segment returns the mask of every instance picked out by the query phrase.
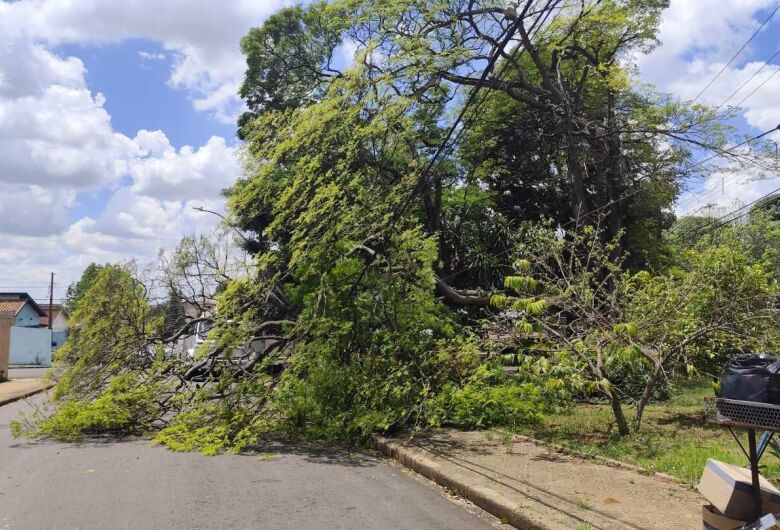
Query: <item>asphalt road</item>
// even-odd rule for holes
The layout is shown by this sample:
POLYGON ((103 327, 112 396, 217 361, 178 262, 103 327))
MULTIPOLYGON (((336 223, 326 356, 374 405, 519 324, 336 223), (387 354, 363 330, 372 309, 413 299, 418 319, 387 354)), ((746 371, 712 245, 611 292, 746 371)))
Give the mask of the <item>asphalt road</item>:
POLYGON ((23 401, 0 407, 0 529, 224 529, 329 528, 352 529, 406 528, 423 529, 466 529, 491 528, 491 521, 473 509, 468 510, 445 497, 438 488, 368 454, 357 452, 284 447, 258 455, 208 457, 198 454, 173 453, 161 447, 153 447, 146 441, 98 441, 77 445, 20 441, 10 437, 9 422, 31 406, 23 401))

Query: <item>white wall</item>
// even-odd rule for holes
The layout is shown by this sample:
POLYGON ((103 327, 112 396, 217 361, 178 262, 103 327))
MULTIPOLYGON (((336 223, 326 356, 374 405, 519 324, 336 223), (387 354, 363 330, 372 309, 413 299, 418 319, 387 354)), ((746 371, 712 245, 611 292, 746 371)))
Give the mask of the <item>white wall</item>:
POLYGON ((13 365, 37 365, 50 366, 52 361, 51 344, 52 337, 51 331, 46 328, 28 328, 15 326, 10 328, 10 364, 13 365))
POLYGON ((67 335, 68 335, 67 331, 57 331, 53 329, 51 336, 52 350, 56 350, 64 344, 67 339, 67 335))
POLYGON ((66 332, 68 328, 68 320, 62 311, 59 311, 53 320, 52 325, 52 330, 56 332, 66 332))

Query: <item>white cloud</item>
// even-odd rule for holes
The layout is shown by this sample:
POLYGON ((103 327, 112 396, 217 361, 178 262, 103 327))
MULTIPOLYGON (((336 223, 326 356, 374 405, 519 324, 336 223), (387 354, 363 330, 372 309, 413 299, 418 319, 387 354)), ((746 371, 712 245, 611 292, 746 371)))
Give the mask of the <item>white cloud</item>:
MULTIPOLYGON (((766 16, 766 9, 776 5, 775 0, 747 0, 725 3, 718 0, 699 0, 695 2, 683 0, 673 0, 670 8, 663 13, 659 35, 662 45, 648 56, 640 57, 638 61, 643 80, 652 82, 662 90, 686 99, 694 99, 713 80, 760 26, 766 16)), ((724 103, 737 88, 764 65, 763 60, 757 60, 754 40, 699 98, 698 102, 716 106, 724 103)), ((764 130, 780 122, 780 103, 774 96, 780 86, 780 77, 775 76, 744 103, 744 116, 749 125, 764 130)), ((756 77, 727 103, 734 106, 775 72, 780 65, 767 65, 756 77)), ((771 23, 762 31, 772 32, 771 23)))
POLYGON ((168 247, 174 246, 176 241, 184 234, 207 231, 215 226, 216 217, 195 210, 194 208, 200 206, 218 211, 223 210, 223 202, 218 198, 187 200, 160 200, 138 193, 129 186, 117 190, 108 202, 97 222, 86 230, 88 232, 117 237, 120 241, 139 240, 146 242, 169 242, 168 247))
POLYGON ((117 262, 137 258, 141 264, 154 258, 161 247, 173 248, 182 235, 210 231, 220 219, 194 210, 195 205, 223 212, 224 200, 219 193, 239 176, 241 170, 235 147, 229 146, 223 138, 211 137, 203 146, 186 146, 176 149, 162 131, 141 130, 132 138, 113 130, 104 95, 92 93, 87 85, 82 61, 74 57, 61 57, 47 48, 47 44, 9 23, 8 4, 0 3, 0 230, 6 250, 0 258, 4 280, 38 284, 52 269, 58 274, 58 295, 91 262, 117 262), (74 211, 91 195, 108 198, 101 212, 74 220, 74 211))
POLYGON ((225 1, 203 0, 129 0, 118 2, 99 0, 21 0, 9 4, 0 2, 0 19, 4 19, 9 27, 25 28, 35 39, 52 44, 71 43, 96 44, 116 42, 131 38, 148 39, 159 42, 174 58, 169 84, 191 93, 197 109, 210 112, 221 121, 232 122, 243 107, 236 95, 245 67, 244 59, 239 48, 240 39, 251 27, 261 24, 266 17, 289 2, 282 0, 235 0, 225 1))
MULTIPOLYGON (((656 85, 660 90, 677 96, 682 99, 694 99, 714 79, 759 27, 775 4, 775 0, 742 0, 738 2, 722 2, 718 0, 672 0, 671 7, 663 13, 659 34, 662 45, 648 56, 638 57, 638 63, 642 79, 656 85)), ((717 106, 727 101, 724 109, 741 102, 747 96, 751 95, 742 105, 742 115, 748 125, 762 132, 774 127, 780 122, 780 102, 776 96, 780 91, 780 75, 774 75, 780 65, 765 65, 764 61, 774 50, 757 51, 757 42, 775 30, 779 19, 767 24, 760 37, 750 43, 698 99, 700 103, 717 106), (729 100, 733 92, 758 71, 757 75, 729 100)), ((702 182, 694 183, 694 189, 683 194, 676 207, 679 213, 730 211, 741 204, 746 204, 777 188, 779 179, 759 178, 751 171, 733 172, 714 172, 702 182)))
MULTIPOLYGON (((671 6, 663 13, 658 35, 663 44, 650 55, 639 58, 639 65, 644 79, 654 83, 665 91, 673 81, 687 77, 695 87, 690 89, 694 94, 703 88, 711 77, 697 76, 712 63, 725 64, 759 26, 760 22, 755 16, 759 10, 775 5, 775 0, 741 0, 737 2, 723 2, 719 0, 672 0, 671 6)), ((751 49, 747 49, 742 57, 749 57, 751 49)))
POLYGON ((155 61, 153 60, 160 61, 164 60, 168 57, 163 53, 155 52, 139 51, 138 53, 139 57, 143 60, 150 61, 155 61))
POLYGON ((127 159, 135 155, 139 149, 128 138, 113 131, 109 115, 104 108, 104 99, 100 94, 92 95, 87 88, 72 88, 58 84, 53 84, 39 93, 13 98, 0 97, 0 182, 12 182, 34 184, 46 187, 67 187, 73 189, 81 189, 110 184, 121 176, 127 159))
POLYGON ((682 198, 677 206, 677 212, 681 215, 703 215, 719 217, 751 203, 780 188, 780 178, 743 170, 734 172, 716 172, 707 177, 697 190, 689 192, 682 198))
POLYGON ((59 233, 68 228, 68 208, 75 204, 75 192, 64 190, 49 190, 33 185, 13 185, 3 185, 3 196, 0 202, 0 233, 28 236, 46 236, 59 233))
POLYGON ((0 97, 14 99, 23 96, 38 96, 53 84, 76 89, 85 88, 84 77, 85 69, 82 61, 74 57, 65 59, 58 57, 32 41, 21 29, 12 27, 3 17, 4 4, 0 2, 0 74, 0 97))
MULTIPOLYGON (((172 199, 183 197, 205 199, 219 196, 220 192, 234 182, 236 177, 241 172, 235 148, 228 147, 224 139, 214 136, 202 147, 196 149, 186 145, 177 152, 169 143, 155 145, 153 155, 133 161, 130 170, 134 183, 133 188, 135 192, 162 199, 172 199)), ((147 140, 141 138, 141 142, 148 144, 147 140)))

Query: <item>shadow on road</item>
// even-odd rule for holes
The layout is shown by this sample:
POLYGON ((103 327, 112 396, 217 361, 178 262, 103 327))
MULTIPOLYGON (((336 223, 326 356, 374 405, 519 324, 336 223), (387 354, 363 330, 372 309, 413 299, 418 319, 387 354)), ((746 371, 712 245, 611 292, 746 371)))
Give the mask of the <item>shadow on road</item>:
MULTIPOLYGON (((267 456, 269 460, 286 455, 294 455, 299 456, 311 463, 361 468, 377 466, 381 461, 379 455, 367 449, 349 446, 316 446, 286 442, 271 441, 251 447, 238 455, 219 455, 212 458, 219 458, 225 456, 233 458, 267 456)), ((152 450, 170 451, 165 446, 157 444, 150 439, 137 436, 90 435, 78 442, 62 442, 48 438, 28 439, 20 439, 6 447, 23 450, 38 448, 50 445, 57 446, 58 451, 66 451, 76 449, 94 449, 109 448, 124 444, 133 444, 146 445, 152 450)))

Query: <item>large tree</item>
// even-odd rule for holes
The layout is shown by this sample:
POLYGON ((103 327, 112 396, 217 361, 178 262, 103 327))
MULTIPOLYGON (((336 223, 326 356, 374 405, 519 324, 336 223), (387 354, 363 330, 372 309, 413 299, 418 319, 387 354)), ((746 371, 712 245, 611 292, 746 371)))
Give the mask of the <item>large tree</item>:
MULTIPOLYGON (((404 144, 391 162, 367 150, 376 171, 399 193, 393 217, 412 212, 439 241, 437 272, 444 276, 475 264, 462 261, 465 253, 456 242, 468 237, 463 220, 446 195, 468 182, 485 184, 499 216, 511 222, 526 219, 552 218, 562 224, 593 223, 597 215, 607 216, 607 239, 626 234, 616 252, 632 251, 631 263, 638 267, 654 259, 661 232, 671 221, 670 205, 675 198, 691 146, 718 149, 722 139, 715 117, 704 107, 685 109, 635 82, 631 60, 656 45, 656 28, 665 0, 585 2, 573 6, 558 0, 522 2, 508 9, 494 1, 401 1, 343 0, 281 11, 242 41, 250 65, 242 93, 254 94, 240 128, 252 147, 276 140, 256 134, 263 127, 273 132, 293 113, 313 113, 318 104, 337 98, 354 106, 357 120, 371 120, 387 125, 372 138, 382 148, 404 144), (439 149, 449 125, 447 117, 477 88, 482 92, 468 98, 473 111, 465 113, 464 135, 456 134, 442 155, 439 149), (358 48, 355 64, 339 71, 334 66, 339 43, 358 48), (360 83, 344 82, 361 75, 360 83), (272 77, 286 82, 269 83, 272 77)), ((235 209, 240 225, 266 239, 274 215, 272 207, 256 208, 251 212, 235 209)), ((499 240, 486 251, 495 255, 506 242, 499 240)), ((464 286, 480 274, 456 279, 464 286)), ((254 157, 263 158, 265 145, 254 157)), ((377 204, 363 204, 367 212, 377 204)))
MULTIPOLYGON (((229 213, 225 223, 252 256, 252 265, 240 277, 222 277, 222 267, 201 269, 212 253, 193 241, 185 242, 161 284, 178 296, 185 291, 197 299, 211 288, 218 301, 215 325, 193 361, 164 359, 164 346, 188 330, 143 331, 133 338, 133 351, 153 352, 133 372, 157 392, 162 440, 176 448, 242 447, 277 427, 316 438, 365 440, 373 431, 448 421, 433 410, 443 401, 447 407, 481 392, 480 407, 494 402, 484 388, 503 383, 500 371, 478 364, 469 325, 485 314, 490 292, 510 269, 517 250, 517 223, 549 217, 566 228, 563 240, 574 241, 568 230, 607 220, 601 243, 615 242, 606 261, 621 264, 628 248, 639 264, 653 259, 650 252, 665 221, 690 144, 713 148, 720 139, 707 108, 685 111, 632 81, 631 59, 655 45, 655 28, 664 3, 650 0, 588 1, 573 5, 562 0, 527 0, 509 9, 493 0, 332 0, 282 10, 242 39, 248 69, 241 91, 249 108, 239 121, 247 174, 226 192, 229 213), (340 64, 345 49, 358 49, 351 64, 340 64)), ((524 395, 533 419, 542 386, 530 384, 500 395, 524 395)), ((100 321, 90 322, 82 334, 101 332, 100 321)), ((604 270, 585 271, 603 280, 604 270)), ((122 365, 106 366, 116 374, 122 365)))

